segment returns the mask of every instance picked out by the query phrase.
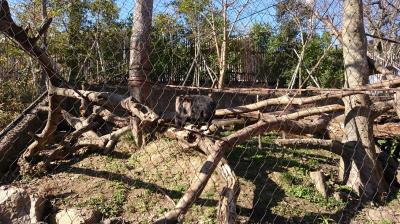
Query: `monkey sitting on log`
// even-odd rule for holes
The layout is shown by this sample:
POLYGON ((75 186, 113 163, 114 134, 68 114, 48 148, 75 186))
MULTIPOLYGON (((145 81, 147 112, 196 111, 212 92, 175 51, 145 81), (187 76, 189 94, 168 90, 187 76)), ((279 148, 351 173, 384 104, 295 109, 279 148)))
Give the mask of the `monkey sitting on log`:
POLYGON ((210 125, 213 119, 215 113, 216 107, 216 103, 211 97, 203 95, 182 95, 177 97, 176 96, 175 113, 175 124, 178 128, 182 128, 186 123, 189 123, 197 125, 207 123, 207 130, 210 125))

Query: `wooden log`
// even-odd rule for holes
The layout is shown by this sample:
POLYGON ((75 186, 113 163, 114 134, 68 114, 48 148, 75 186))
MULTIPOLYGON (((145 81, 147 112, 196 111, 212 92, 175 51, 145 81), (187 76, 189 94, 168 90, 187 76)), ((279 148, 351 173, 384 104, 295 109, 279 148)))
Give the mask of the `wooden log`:
POLYGON ((49 83, 48 92, 49 92, 48 97, 49 106, 48 107, 49 109, 47 118, 46 125, 39 135, 37 137, 27 148, 19 162, 20 166, 29 169, 29 164, 22 165, 25 163, 30 161, 34 155, 38 153, 44 146, 44 145, 48 143, 52 136, 56 131, 58 125, 62 119, 60 103, 61 100, 60 97, 53 95, 53 88, 51 83, 49 83))
POLYGON ((87 119, 73 117, 72 115, 65 111, 62 112, 64 118, 70 125, 76 129, 73 133, 72 133, 64 140, 62 144, 50 153, 46 153, 47 157, 46 162, 49 162, 55 160, 63 159, 69 155, 84 147, 87 147, 92 150, 104 153, 105 154, 109 153, 113 150, 119 139, 125 133, 130 130, 130 127, 128 126, 120 128, 115 131, 105 135, 99 136, 95 131, 91 130, 95 125, 92 121, 97 114, 91 114, 87 119), (78 139, 81 135, 83 137, 78 139))
POLYGON ((268 106, 275 105, 289 105, 287 104, 296 105, 302 105, 316 102, 329 99, 336 98, 342 98, 346 96, 349 96, 362 93, 363 91, 376 89, 379 88, 388 88, 395 87, 400 85, 400 78, 395 79, 387 80, 381 82, 367 85, 364 87, 354 88, 350 90, 344 89, 338 93, 333 92, 321 94, 316 96, 296 98, 293 98, 286 96, 264 100, 256 103, 240 106, 234 108, 220 109, 216 111, 216 116, 222 116, 231 115, 250 112, 254 111, 259 110, 268 106))
POLYGON ((55 87, 53 91, 54 91, 54 94, 60 96, 73 98, 78 99, 82 99, 82 96, 92 103, 94 104, 105 108, 120 116, 123 116, 127 114, 120 104, 125 98, 125 97, 118 94, 106 92, 101 92, 82 90, 75 91, 72 89, 67 88, 55 87))
POLYGON ((400 117, 400 91, 397 91, 394 95, 394 100, 393 107, 395 110, 398 117, 399 119, 400 117))
POLYGON ((131 112, 132 114, 133 115, 137 117, 143 122, 153 123, 159 119, 159 116, 148 107, 145 105, 140 103, 132 97, 128 97, 121 102, 122 107, 131 112))
MULTIPOLYGON (((83 90, 77 90, 82 95, 88 100, 93 103, 115 113, 119 112, 119 114, 126 115, 126 112, 120 112, 123 111, 127 111, 131 113, 142 121, 150 123, 154 122, 159 119, 159 116, 148 107, 138 102, 132 97, 125 98, 124 96, 115 93, 103 92, 89 91, 83 90)), ((74 98, 81 99, 81 96, 75 91, 71 89, 61 88, 55 88, 54 91, 55 94, 61 96, 74 98)))
POLYGON ((352 149, 346 149, 343 144, 339 141, 331 140, 319 139, 311 138, 307 138, 305 139, 277 139, 274 141, 277 145, 287 147, 299 148, 316 149, 323 149, 329 151, 338 155, 351 155, 352 151, 352 149))
POLYGON ((33 140, 29 134, 28 136, 28 131, 35 132, 40 130, 45 124, 45 118, 46 114, 40 113, 34 109, 23 114, 23 117, 15 122, 12 129, 3 134, 0 138, 0 179, 9 171, 10 171, 15 167, 20 156, 24 151, 29 143, 33 140))
POLYGON ((383 124, 374 124, 374 136, 375 138, 386 139, 392 139, 399 138, 400 136, 400 124, 398 123, 387 123, 383 124))
POLYGON ((217 217, 218 223, 223 224, 232 224, 236 222, 236 215, 237 217, 236 208, 236 202, 240 192, 240 185, 238 180, 234 172, 229 165, 225 159, 222 159, 220 164, 218 166, 218 170, 220 174, 225 180, 226 184, 223 188, 222 193, 221 191, 218 207, 217 217))
POLYGON ((115 114, 106 109, 99 106, 94 106, 93 109, 93 113, 97 114, 102 117, 104 121, 112 123, 118 127, 120 127, 121 128, 129 125, 129 118, 125 117, 122 117, 115 114))
POLYGON ((317 191, 325 198, 329 197, 328 196, 328 191, 327 186, 325 182, 325 177, 322 171, 312 171, 314 172, 310 172, 310 176, 315 186, 317 191))
MULTIPOLYGON (((229 165, 225 158, 223 158, 217 167, 217 170, 220 176, 222 176, 225 180, 225 185, 223 188, 219 202, 218 209, 218 213, 217 218, 219 223, 233 223, 236 219, 236 203, 240 190, 240 186, 237 178, 234 172, 229 165)), ((210 146, 214 145, 214 140, 210 137, 202 135, 198 133, 194 133, 189 130, 178 130, 174 128, 170 128, 164 133, 167 137, 178 140, 180 144, 186 147, 194 147, 200 149, 203 153, 207 155, 211 155, 210 146)))

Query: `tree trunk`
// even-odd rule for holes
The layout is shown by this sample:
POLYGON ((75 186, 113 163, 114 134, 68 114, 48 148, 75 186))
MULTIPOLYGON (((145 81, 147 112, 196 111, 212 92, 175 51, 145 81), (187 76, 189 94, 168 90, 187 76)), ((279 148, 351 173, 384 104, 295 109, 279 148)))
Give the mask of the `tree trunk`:
POLYGON ((224 83, 226 71, 227 63, 226 65, 227 57, 228 35, 228 31, 227 13, 227 8, 228 6, 226 1, 224 0, 222 1, 223 5, 223 37, 221 49, 219 69, 219 79, 218 88, 220 89, 224 88, 224 83))
POLYGON ((80 67, 78 54, 80 50, 79 42, 81 41, 79 32, 81 28, 83 17, 83 6, 81 0, 72 0, 69 9, 68 34, 68 38, 69 46, 67 50, 68 56, 67 60, 67 64, 70 70, 69 81, 75 84, 80 82, 79 73, 80 67))
MULTIPOLYGON (((146 83, 147 77, 151 69, 149 57, 150 53, 150 38, 152 18, 153 0, 136 0, 135 3, 135 13, 134 11, 130 49, 129 76, 129 87, 131 96, 141 103, 145 103, 150 99, 148 99, 150 88, 146 83)), ((132 127, 137 127, 131 129, 138 131, 133 131, 133 135, 140 148, 142 145, 143 133, 140 127, 139 119, 132 119, 132 127)))
MULTIPOLYGON (((38 89, 40 93, 45 91, 46 87, 46 71, 43 69, 41 69, 40 75, 36 81, 38 89)), ((48 0, 42 0, 42 20, 44 24, 48 19, 47 6, 47 1, 48 0)), ((47 50, 48 43, 47 42, 47 29, 43 34, 41 38, 42 40, 42 48, 47 50)))
MULTIPOLYGON (((353 155, 350 158, 346 156, 342 158, 344 166, 341 173, 345 176, 341 177, 345 183, 353 188, 354 191, 359 194, 362 199, 368 200, 372 200, 386 191, 387 185, 384 180, 382 168, 378 162, 374 143, 372 119, 371 118, 371 102, 368 95, 364 94, 357 94, 342 98, 345 104, 345 119, 344 123, 345 129, 345 133, 343 138, 343 142, 346 146, 355 148, 353 155)), ((363 8, 362 1, 358 0, 344 0, 343 30, 343 51, 345 71, 345 88, 356 88, 367 84, 369 72, 367 56, 367 45, 363 21, 363 8)))

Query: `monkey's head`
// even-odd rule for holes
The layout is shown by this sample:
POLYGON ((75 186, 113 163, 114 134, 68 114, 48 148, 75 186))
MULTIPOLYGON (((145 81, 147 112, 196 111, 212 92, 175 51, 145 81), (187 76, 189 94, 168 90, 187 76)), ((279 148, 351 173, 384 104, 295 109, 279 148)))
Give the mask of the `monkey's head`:
POLYGON ((188 116, 190 117, 192 113, 192 98, 189 96, 185 96, 181 95, 176 98, 176 113, 178 113, 182 115, 188 116))

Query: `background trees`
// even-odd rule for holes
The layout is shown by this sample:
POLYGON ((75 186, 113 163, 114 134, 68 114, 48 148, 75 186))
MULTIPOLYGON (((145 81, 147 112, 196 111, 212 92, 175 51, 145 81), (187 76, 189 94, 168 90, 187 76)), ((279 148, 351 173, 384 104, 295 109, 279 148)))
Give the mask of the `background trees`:
MULTIPOLYGON (((291 83, 298 83, 299 79, 290 81, 297 66, 298 73, 307 74, 306 68, 310 70, 327 48, 328 52, 315 71, 316 81, 323 87, 342 86, 341 82, 332 82, 341 72, 341 61, 337 54, 341 50, 336 47, 327 47, 335 41, 323 32, 315 32, 313 27, 304 28, 307 24, 307 12, 303 11, 293 16, 293 9, 283 3, 273 7, 276 15, 266 15, 253 22, 251 18, 258 3, 251 1, 218 1, 201 0, 197 1, 167 1, 163 2, 165 8, 155 12, 155 18, 153 23, 151 61, 152 67, 150 80, 181 84, 186 79, 185 85, 203 85, 210 86, 223 78, 229 86, 229 80, 241 80, 244 73, 255 78, 248 81, 267 81, 267 85, 284 87, 291 83), (296 54, 300 54, 303 45, 305 45, 305 52, 300 66, 296 54), (296 18, 302 17, 299 26, 294 26, 296 18), (222 17, 226 10, 226 19, 222 17)), ((128 47, 131 21, 129 15, 122 16, 116 2, 112 0, 76 0, 67 3, 60 0, 49 0, 47 4, 48 14, 54 21, 48 32, 49 52, 55 56, 63 69, 68 68, 63 73, 67 79, 75 83, 88 82, 96 83, 107 82, 121 78, 127 73, 128 47)), ((21 22, 27 23, 36 28, 42 23, 40 1, 25 1, 19 4, 16 15, 21 22)), ((316 85, 312 80, 307 80, 306 85, 316 85)))
MULTIPOLYGON (((314 11, 295 1, 282 1, 277 4, 254 1, 222 1, 200 0, 192 1, 176 0, 174 1, 162 1, 155 7, 150 57, 152 67, 149 79, 154 82, 200 86, 234 85, 238 83, 258 83, 263 86, 296 87, 302 86, 339 87, 344 85, 342 47, 337 37, 328 34, 340 30, 340 4, 336 3, 329 4, 321 0, 312 5, 314 11), (225 82, 220 81, 222 76, 225 82)), ((67 80, 76 83, 118 83, 127 78, 129 56, 128 52, 131 21, 130 13, 121 10, 121 3, 113 0, 77 0, 71 1, 50 0, 46 2, 48 17, 54 18, 46 39, 50 54, 55 58, 67 80)), ((396 60, 395 56, 399 49, 398 45, 385 39, 395 40, 399 28, 396 24, 399 12, 395 3, 365 1, 366 34, 377 38, 368 38, 368 51, 371 57, 382 64, 396 60)), ((5 63, 0 65, 4 75, 9 72, 17 74, 10 77, 19 77, 26 76, 27 83, 33 84, 33 92, 39 92, 41 80, 39 65, 24 55, 18 57, 17 51, 7 50, 7 58, 15 58, 15 64, 22 69, 9 69, 5 63), (16 71, 29 70, 29 74, 16 71), (27 66, 35 68, 30 70, 27 66)), ((41 0, 19 1, 15 6, 15 15, 21 23, 28 24, 35 29, 39 28, 43 21, 41 0)), ((7 39, 1 39, 1 43, 9 43, 7 39)))

